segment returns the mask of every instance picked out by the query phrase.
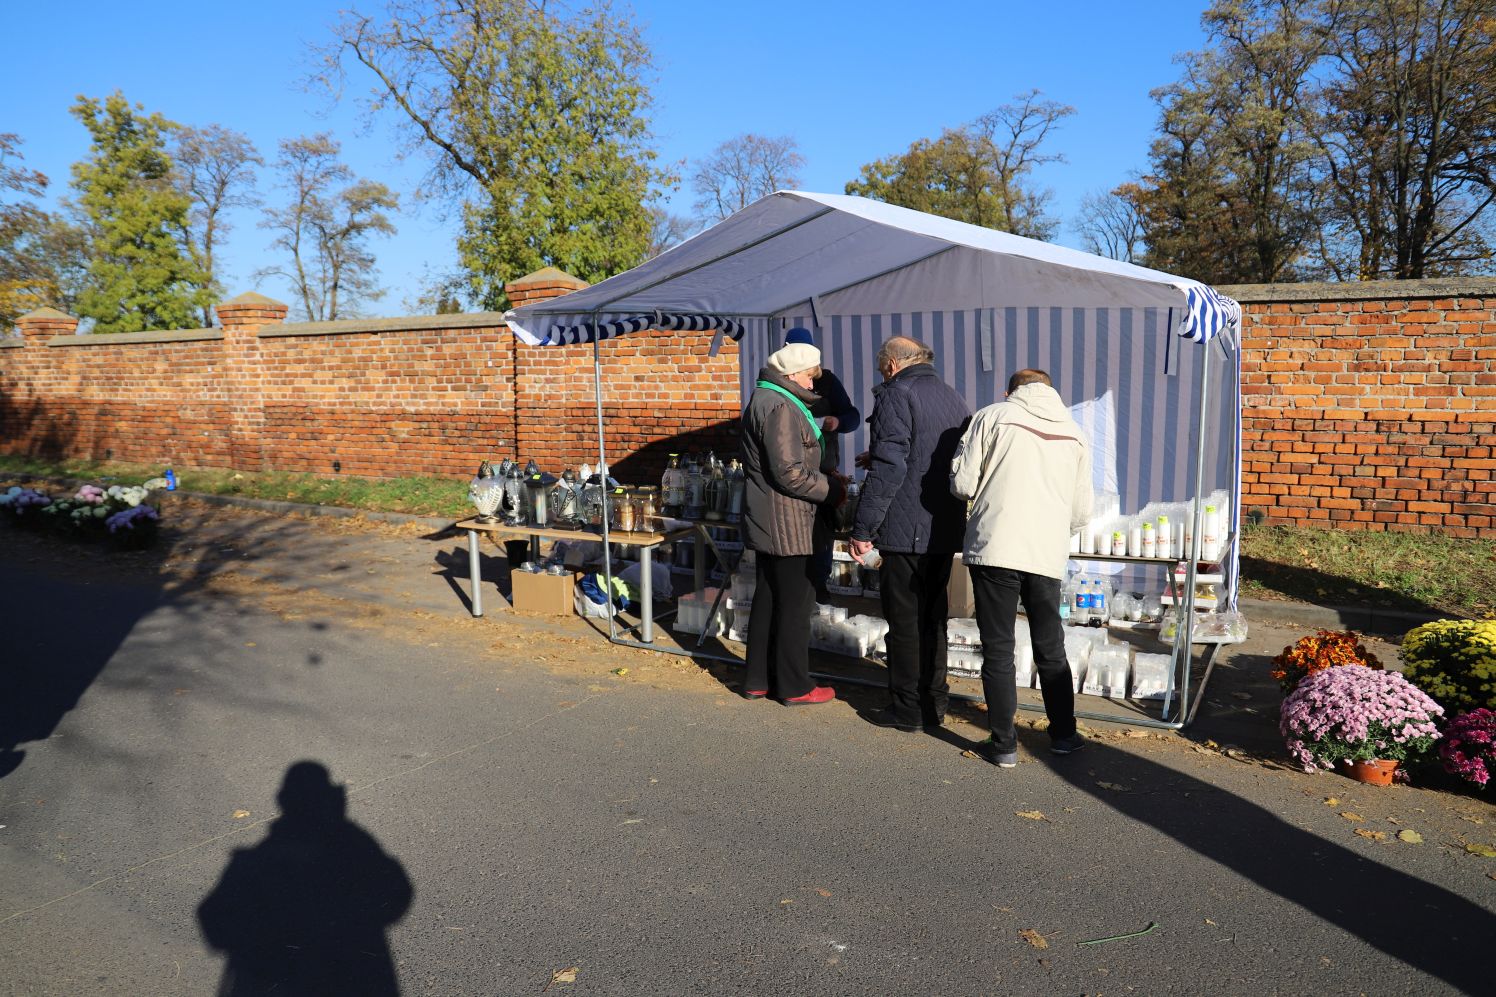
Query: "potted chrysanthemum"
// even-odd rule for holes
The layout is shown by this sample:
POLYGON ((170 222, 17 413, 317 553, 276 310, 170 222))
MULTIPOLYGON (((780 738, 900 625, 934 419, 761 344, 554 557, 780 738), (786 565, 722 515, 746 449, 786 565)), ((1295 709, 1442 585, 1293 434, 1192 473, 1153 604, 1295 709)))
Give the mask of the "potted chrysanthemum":
POLYGON ((1321 767, 1339 767, 1354 779, 1376 785, 1389 785, 1400 762, 1426 754, 1440 735, 1435 722, 1444 709, 1398 673, 1364 667, 1332 667, 1307 674, 1282 704, 1280 730, 1293 757, 1310 773, 1321 767))
POLYGON ((1459 715, 1449 722, 1439 746, 1439 752, 1445 771, 1484 789, 1496 771, 1496 712, 1484 707, 1459 715))

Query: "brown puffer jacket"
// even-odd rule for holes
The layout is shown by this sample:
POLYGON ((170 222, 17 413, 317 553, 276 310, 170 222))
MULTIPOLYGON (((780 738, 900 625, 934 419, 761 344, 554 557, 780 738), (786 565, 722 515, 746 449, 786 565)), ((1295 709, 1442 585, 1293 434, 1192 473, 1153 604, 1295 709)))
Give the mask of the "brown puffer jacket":
MULTIPOLYGON (((755 387, 742 421, 741 445, 746 476, 744 523, 746 544, 757 552, 777 556, 796 556, 813 554, 813 528, 817 506, 840 487, 819 470, 822 451, 811 423, 791 400, 772 390, 755 387)), ((809 408, 819 397, 765 366, 757 377, 791 392, 809 408)))

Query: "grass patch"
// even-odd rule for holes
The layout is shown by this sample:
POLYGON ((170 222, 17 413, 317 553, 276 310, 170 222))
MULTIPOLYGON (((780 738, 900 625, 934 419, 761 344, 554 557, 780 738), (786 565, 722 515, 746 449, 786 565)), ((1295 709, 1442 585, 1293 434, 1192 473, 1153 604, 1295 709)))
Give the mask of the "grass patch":
POLYGON ((1243 595, 1326 604, 1427 611, 1478 618, 1496 613, 1496 541, 1459 539, 1433 534, 1326 530, 1284 526, 1257 526, 1243 530, 1242 559, 1243 595))
MULTIPOLYGON (((1464 540, 1435 535, 1324 530, 1283 526, 1258 526, 1244 529, 1242 551, 1243 594, 1251 597, 1441 613, 1479 618, 1496 614, 1496 539, 1464 540)), ((247 473, 212 469, 178 469, 180 487, 186 491, 463 519, 472 513, 463 481, 425 477, 379 479, 280 472, 247 473)), ((138 483, 161 474, 160 466, 78 460, 53 461, 0 455, 0 480, 21 475, 67 477, 124 484, 138 483)))
MULTIPOLYGON (((284 472, 236 472, 231 470, 177 468, 179 487, 182 491, 334 506, 371 511, 388 511, 459 519, 471 514, 464 482, 440 478, 422 477, 379 479, 284 472)), ((72 478, 109 483, 136 484, 161 475, 161 466, 78 460, 53 461, 0 455, 0 478, 23 476, 72 478)))

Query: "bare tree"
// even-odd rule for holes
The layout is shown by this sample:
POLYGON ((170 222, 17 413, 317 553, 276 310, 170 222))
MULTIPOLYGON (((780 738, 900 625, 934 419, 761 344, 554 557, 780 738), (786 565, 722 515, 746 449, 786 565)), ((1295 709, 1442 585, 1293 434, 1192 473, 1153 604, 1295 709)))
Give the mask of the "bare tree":
POLYGON ((696 166, 691 182, 698 198, 694 206, 703 217, 713 221, 723 219, 757 200, 778 190, 796 187, 800 183, 796 172, 806 164, 804 158, 798 151, 796 141, 789 136, 768 137, 747 133, 723 142, 696 166))
POLYGON ((262 226, 279 233, 272 245, 290 254, 290 268, 266 268, 258 276, 282 276, 292 283, 306 317, 312 321, 330 321, 355 315, 360 302, 379 298, 383 292, 377 287, 375 259, 365 242, 370 234, 394 234, 395 228, 383 211, 398 209, 398 197, 383 184, 354 177, 352 171, 338 160, 340 144, 325 133, 282 142, 276 168, 291 199, 287 207, 268 210, 262 226))
MULTIPOLYGON (((180 187, 192 202, 189 229, 185 234, 188 246, 207 275, 210 287, 219 294, 223 289, 215 263, 215 249, 231 228, 224 214, 228 209, 255 206, 260 202, 255 193, 255 166, 264 166, 264 161, 247 136, 215 124, 204 128, 182 127, 177 134, 173 159, 180 187)), ((204 307, 204 323, 210 327, 213 319, 211 307, 204 307)))
POLYGON ((651 229, 648 257, 652 258, 683 242, 691 235, 697 224, 693 219, 673 214, 658 206, 650 207, 651 229))
POLYGON ((1496 199, 1496 23, 1489 0, 1329 0, 1323 30, 1334 71, 1323 88, 1315 137, 1321 150, 1330 241, 1326 260, 1342 279, 1420 278, 1491 269, 1493 250, 1483 215, 1496 199))
POLYGON ((1137 183, 1128 182, 1110 191, 1093 191, 1082 200, 1080 214, 1074 225, 1088 251, 1124 262, 1136 263, 1141 261, 1145 248, 1145 227, 1140 205, 1141 189, 1137 183))
POLYGON ((1051 196, 1049 191, 1026 186, 1022 180, 1037 167, 1049 163, 1065 163, 1063 154, 1040 152, 1041 147, 1051 131, 1065 118, 1075 113, 1074 107, 1040 99, 1040 90, 1033 89, 1015 96, 1015 103, 1006 104, 977 118, 968 129, 994 174, 1004 213, 1003 222, 997 226, 1013 233, 1044 239, 1052 235, 1057 223, 1045 215, 1044 210, 1051 196))

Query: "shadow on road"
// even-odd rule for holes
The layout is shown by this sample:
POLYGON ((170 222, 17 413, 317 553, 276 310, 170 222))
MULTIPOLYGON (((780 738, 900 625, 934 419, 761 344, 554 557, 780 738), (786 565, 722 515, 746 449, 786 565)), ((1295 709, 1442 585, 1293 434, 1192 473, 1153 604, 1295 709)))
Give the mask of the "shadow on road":
POLYGON ((317 762, 300 761, 288 768, 277 800, 282 812, 260 844, 236 851, 219 881, 197 910, 201 931, 211 949, 226 954, 227 963, 218 993, 222 996, 359 994, 363 997, 393 997, 400 992, 385 932, 405 914, 413 897, 413 888, 401 864, 383 851, 374 837, 347 818, 346 788, 332 783, 327 769, 317 762))
MULTIPOLYGON (((1286 901, 1416 969, 1469 993, 1489 992, 1491 981, 1487 946, 1496 935, 1496 915, 1448 890, 1387 866, 1288 823, 1270 811, 1224 789, 1093 740, 1079 756, 1054 759, 1052 767, 1056 775, 1120 813, 1137 820, 1286 901), (1098 780, 1133 787, 1127 793, 1102 788, 1098 780)), ((1028 745, 1037 757, 1049 760, 1046 734, 1028 745)))

